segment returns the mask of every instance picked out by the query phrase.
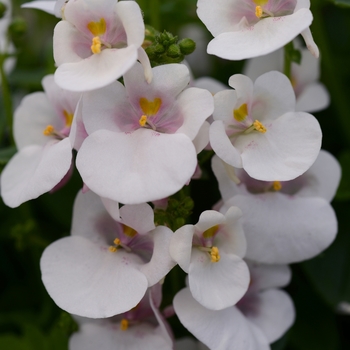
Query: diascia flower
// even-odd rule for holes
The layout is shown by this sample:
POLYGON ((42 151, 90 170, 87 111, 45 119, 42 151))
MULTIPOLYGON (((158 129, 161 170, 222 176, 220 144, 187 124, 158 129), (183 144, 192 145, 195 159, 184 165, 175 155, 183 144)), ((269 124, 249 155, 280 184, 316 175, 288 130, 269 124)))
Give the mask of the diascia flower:
POLYGON ((298 34, 302 34, 310 51, 314 56, 318 57, 319 52, 317 47, 313 40, 309 27, 312 21, 312 15, 310 9, 310 2, 307 0, 219 0, 215 1, 209 0, 198 0, 197 7, 198 5, 197 14, 215 38, 209 44, 207 50, 209 54, 213 54, 225 59, 238 60, 259 56, 269 53, 283 46, 295 38, 298 34))
POLYGON ((340 166, 332 155, 325 151, 321 151, 314 164, 301 176, 293 180, 285 182, 274 181, 266 182, 253 179, 242 169, 236 169, 236 174, 241 182, 237 185, 230 179, 223 163, 218 157, 213 157, 212 164, 213 170, 218 180, 224 204, 221 210, 224 212, 232 205, 238 206, 243 211, 243 228, 246 232, 247 244, 247 258, 264 263, 290 263, 297 262, 314 257, 329 246, 335 238, 337 231, 337 220, 334 211, 329 202, 333 199, 340 180, 340 166))
POLYGON ((251 281, 248 291, 236 305, 222 310, 208 310, 193 298, 188 287, 177 293, 173 301, 175 311, 181 322, 195 337, 212 349, 257 350, 270 350, 269 344, 275 341, 283 335, 293 323, 295 318, 295 310, 291 299, 287 293, 277 288, 283 287, 289 283, 291 275, 289 267, 283 265, 259 265, 249 262, 251 281))
POLYGON ((3 170, 1 178, 1 194, 4 201, 9 207, 16 207, 28 200, 33 199, 54 188, 64 177, 71 167, 72 155, 72 149, 82 134, 75 132, 70 133, 72 128, 76 129, 77 125, 74 117, 80 97, 80 93, 73 93, 62 89, 55 84, 53 76, 49 75, 44 78, 42 82, 45 92, 37 92, 29 95, 24 98, 14 114, 14 137, 18 151, 3 170))
POLYGON ((242 168, 253 178, 266 181, 287 181, 299 176, 309 168, 315 160, 320 150, 322 133, 318 122, 312 115, 302 112, 295 112, 295 95, 289 79, 281 73, 274 71, 262 75, 253 83, 248 77, 238 74, 230 77, 229 84, 235 90, 227 90, 216 93, 214 97, 215 107, 213 115, 214 121, 210 128, 210 142, 213 149, 220 158, 233 167, 242 168))
POLYGON ((71 236, 63 238, 53 243, 45 249, 40 262, 43 282, 49 294, 59 307, 73 314, 85 317, 96 318, 110 317, 128 311, 137 305, 146 293, 148 287, 156 284, 167 274, 174 265, 168 252, 171 230, 164 226, 155 227, 153 209, 147 204, 121 207, 119 216, 119 203, 100 199, 94 192, 89 191, 84 194, 80 192, 77 197, 74 206, 71 236))
POLYGON ((201 132, 205 132, 203 124, 213 111, 213 97, 208 91, 197 88, 186 88, 189 82, 189 73, 187 67, 181 64, 170 64, 153 68, 153 80, 149 85, 144 78, 142 66, 138 63, 124 75, 125 88, 121 83, 116 82, 102 89, 83 94, 83 119, 88 135, 77 155, 77 167, 86 185, 98 195, 127 204, 133 204, 162 199, 180 190, 190 179, 195 171, 197 163, 195 140, 197 145, 204 147, 206 142, 201 142, 201 132))
POLYGON ((100 1, 77 0, 68 2, 64 8, 64 19, 57 24, 54 31, 54 57, 58 68, 55 73, 55 79, 58 85, 66 89, 74 91, 89 91, 109 84, 122 76, 127 70, 131 68, 138 58, 142 61, 146 68, 145 73, 149 82, 151 80, 149 59, 141 47, 144 39, 144 25, 140 8, 135 1, 104 0, 100 1))

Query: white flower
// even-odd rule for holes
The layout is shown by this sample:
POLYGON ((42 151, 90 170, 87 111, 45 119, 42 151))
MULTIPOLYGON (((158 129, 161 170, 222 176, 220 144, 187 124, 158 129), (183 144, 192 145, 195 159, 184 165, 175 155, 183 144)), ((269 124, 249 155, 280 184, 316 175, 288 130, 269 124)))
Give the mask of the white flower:
POLYGON ((64 178, 71 166, 73 144, 78 141, 79 136, 75 134, 70 134, 71 127, 75 122, 73 117, 81 94, 66 91, 58 87, 54 82, 53 76, 49 75, 44 78, 42 82, 45 92, 38 92, 26 96, 15 112, 14 119, 14 136, 18 151, 3 170, 1 178, 1 194, 4 201, 9 207, 16 207, 28 200, 35 198, 52 189, 64 178))
POLYGON ((32 1, 21 5, 22 8, 26 8, 39 9, 48 13, 54 15, 59 18, 63 17, 62 16, 62 11, 65 4, 68 0, 39 0, 35 1, 32 1))
MULTIPOLYGON (((306 48, 299 48, 302 56, 300 65, 293 62, 291 68, 291 81, 296 97, 296 110, 312 113, 313 112, 319 111, 328 107, 330 100, 329 94, 325 86, 319 82, 320 74, 320 60, 315 58, 306 48)), ((243 73, 254 81, 261 75, 267 72, 274 70, 283 71, 283 61, 284 53, 283 49, 281 49, 268 55, 257 57, 247 61, 243 73)), ((296 46, 299 47, 298 42, 295 42, 296 46)))
POLYGON ((334 196, 340 179, 340 167, 335 158, 325 151, 321 151, 317 159, 308 171, 296 179, 286 182, 273 181, 269 182, 259 181, 251 178, 242 169, 236 169, 236 175, 241 182, 237 185, 229 177, 224 164, 215 156, 212 162, 213 170, 219 182, 219 186, 225 205, 221 208, 223 212, 233 205, 237 206, 243 211, 243 228, 246 234, 247 242, 246 258, 265 263, 288 263, 297 262, 311 258, 318 254, 330 245, 334 239, 337 232, 337 221, 334 211, 329 203, 334 196))
POLYGON ((307 0, 218 0, 214 1, 210 0, 198 0, 197 7, 198 5, 197 14, 215 38, 209 44, 207 50, 209 54, 213 54, 225 59, 238 60, 259 56, 272 52, 288 43, 295 38, 298 34, 302 34, 311 53, 318 58, 319 51, 313 40, 309 27, 312 21, 312 15, 309 9, 311 3, 307 0))
POLYGON ((285 286, 290 281, 290 271, 287 266, 267 265, 258 265, 250 264, 251 282, 247 293, 236 306, 217 311, 207 309, 193 298, 188 288, 181 290, 174 298, 174 309, 182 324, 198 339, 211 349, 224 350, 232 349, 237 350, 270 350, 269 344, 281 337, 294 321, 295 311, 291 298, 283 291, 275 288, 285 286))
POLYGON ((58 68, 55 73, 55 79, 58 85, 66 89, 74 91, 87 91, 106 86, 122 76, 126 71, 132 67, 138 57, 147 68, 146 73, 148 81, 150 78, 150 66, 147 56, 141 46, 144 39, 144 25, 140 8, 135 1, 127 1, 107 0, 99 1, 77 0, 66 3, 64 11, 64 19, 57 24, 54 31, 54 57, 58 68))
POLYGON ((169 271, 174 265, 168 253, 171 230, 163 226, 155 227, 153 221, 153 211, 147 203, 133 206, 123 206, 120 210, 120 220, 114 221, 119 216, 118 203, 102 200, 107 204, 108 212, 99 197, 90 191, 84 194, 80 192, 77 197, 74 207, 72 229, 71 236, 60 239, 46 248, 40 262, 43 282, 52 299, 64 310, 77 315, 94 318, 110 317, 117 314, 125 312, 136 306, 143 297, 148 287, 158 283, 169 271))
POLYGON ((154 77, 151 84, 146 83, 141 65, 137 63, 124 77, 125 88, 119 81, 102 89, 84 94, 83 103, 83 119, 89 136, 84 142, 77 156, 77 167, 86 185, 100 196, 128 204, 133 204, 162 199, 178 191, 188 182, 195 171, 197 163, 196 148, 193 142, 196 137, 196 147, 204 147, 206 143, 204 121, 213 112, 213 98, 209 92, 198 88, 185 89, 189 81, 189 73, 185 65, 171 64, 153 68, 154 77))
POLYGON ((246 251, 246 243, 244 235, 239 219, 241 216, 241 211, 236 207, 231 207, 225 215, 215 211, 206 211, 202 213, 196 225, 186 225, 177 230, 172 236, 170 244, 170 255, 189 276, 189 287, 193 296, 197 301, 208 309, 219 310, 234 305, 244 294, 248 288, 249 280, 249 272, 245 263, 242 259, 246 251))
POLYGON ((253 178, 266 181, 287 181, 299 176, 309 168, 315 160, 320 149, 322 136, 319 124, 312 115, 302 112, 295 112, 295 95, 289 79, 281 73, 274 71, 262 75, 253 83, 248 77, 239 74, 231 76, 228 84, 236 90, 227 90, 216 93, 214 97, 215 109, 213 115, 215 121, 210 126, 210 142, 213 149, 218 156, 227 163, 235 167, 242 168, 253 178))

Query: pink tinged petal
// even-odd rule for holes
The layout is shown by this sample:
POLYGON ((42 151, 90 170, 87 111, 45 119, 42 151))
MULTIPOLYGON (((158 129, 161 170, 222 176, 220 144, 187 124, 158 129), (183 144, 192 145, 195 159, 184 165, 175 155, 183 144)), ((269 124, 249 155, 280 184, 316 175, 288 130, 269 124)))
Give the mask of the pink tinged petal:
POLYGON ((314 83, 307 86, 300 94, 297 99, 296 108, 297 111, 316 112, 324 109, 328 107, 330 102, 330 97, 328 92, 324 85, 320 83, 314 83))
POLYGON ((109 200, 111 199, 103 198, 102 197, 100 198, 105 208, 111 217, 116 221, 121 221, 119 205, 119 203, 115 201, 109 200))
POLYGON ((169 251, 170 255, 175 262, 187 273, 188 273, 190 263, 191 259, 192 247, 192 242, 195 229, 193 225, 185 225, 180 228, 172 235, 169 247, 169 251))
POLYGON ((78 62, 87 57, 92 56, 91 49, 91 41, 83 36, 72 24, 67 21, 60 21, 56 26, 54 30, 53 45, 55 62, 57 66, 66 63, 78 62))
POLYGON ((212 148, 217 155, 219 157, 225 162, 235 167, 242 168, 242 160, 240 151, 234 146, 232 144, 228 136, 227 136, 224 124, 222 121, 218 120, 213 122, 210 127, 209 132, 210 143, 212 148))
POLYGON ((16 110, 14 116, 14 136, 18 150, 30 145, 38 145, 43 146, 47 143, 53 140, 51 136, 46 136, 42 133, 48 125, 52 125, 56 130, 60 130, 63 126, 62 120, 57 115, 44 92, 36 92, 24 97, 20 105, 16 110))
POLYGON ((213 97, 209 91, 201 89, 195 88, 188 88, 179 95, 177 102, 183 115, 184 119, 183 123, 180 128, 175 132, 179 133, 183 133, 187 135, 191 140, 193 140, 206 119, 212 114, 214 110, 214 106, 213 97))
MULTIPOLYGON (((100 129, 104 129, 118 132, 122 131, 120 127, 125 131, 124 128, 128 129, 130 122, 130 116, 134 115, 132 109, 127 99, 126 91, 124 87, 120 82, 117 81, 100 89, 84 93, 82 101, 82 112, 84 124, 88 134, 90 134, 100 129)), ((132 130, 134 130, 134 125, 132 125, 132 130)))
POLYGON ((120 250, 113 253, 108 250, 108 246, 101 246, 79 236, 62 238, 45 249, 40 262, 43 282, 49 294, 58 306, 70 313, 91 318, 102 318, 125 312, 137 305, 144 295, 147 289, 147 279, 138 269, 142 260, 135 255, 126 253, 120 250))
POLYGON ((293 196, 289 196, 279 193, 267 193, 267 194, 244 196, 239 195, 232 198, 226 205, 235 205, 242 209, 243 215, 243 227, 247 241, 247 251, 246 258, 265 263, 272 264, 281 264, 297 262, 310 258, 318 254, 329 246, 334 239, 337 231, 337 219, 331 206, 323 198, 300 198, 293 196), (258 235, 260 240, 255 240, 258 235))
POLYGON ((209 141, 209 131, 210 125, 206 120, 201 127, 198 133, 194 139, 193 138, 193 143, 196 149, 196 153, 198 154, 199 153, 208 145, 209 141))
POLYGON ((11 207, 16 207, 24 202, 38 197, 44 193, 49 191, 57 185, 67 173, 70 168, 72 159, 72 151, 69 139, 65 139, 61 141, 54 141, 49 143, 44 147, 34 145, 23 148, 12 158, 3 171, 1 177, 1 194, 5 204, 11 207))
POLYGON ((228 32, 224 32, 215 37, 209 44, 207 50, 208 54, 213 54, 222 58, 232 60, 239 60, 264 55, 274 51, 278 49, 292 40, 305 29, 309 27, 312 21, 312 15, 309 9, 303 8, 291 15, 280 17, 272 17, 261 20, 253 26, 243 27, 238 31, 228 32))
POLYGON ((274 342, 282 336, 292 325, 295 319, 295 311, 293 303, 291 299, 287 293, 281 290, 272 289, 270 290, 265 290, 257 295, 257 312, 247 315, 247 318, 260 329, 261 329, 270 343, 274 342))
POLYGON ((153 236, 154 244, 153 254, 151 259, 148 263, 143 265, 140 270, 147 278, 149 287, 157 283, 166 276, 166 274, 175 266, 175 262, 172 259, 169 253, 169 248, 172 231, 168 228, 164 226, 159 226, 149 235, 153 236))
POLYGON ((141 10, 139 6, 136 2, 132 1, 124 1, 122 2, 118 2, 115 7, 115 11, 119 18, 123 26, 127 36, 127 41, 128 45, 134 45, 139 48, 142 44, 144 39, 144 35, 145 29, 142 15, 141 10))
POLYGON ((308 49, 314 57, 318 58, 319 56, 319 51, 318 47, 314 41, 312 36, 310 28, 307 28, 300 33, 303 37, 305 41, 306 45, 308 49))
POLYGON ((312 164, 315 160, 320 150, 322 134, 318 121, 312 115, 301 112, 291 112, 283 115, 272 122, 264 124, 267 129, 266 133, 259 133, 253 132, 247 135, 239 136, 235 142, 235 146, 241 153, 243 167, 250 176, 256 179, 266 181, 287 181, 295 178, 305 172, 312 164))
POLYGON ((180 291, 174 298, 174 306, 176 313, 179 318, 181 323, 198 339, 205 344, 211 349, 217 349, 224 350, 228 349, 243 350, 270 350, 267 340, 262 333, 256 326, 252 325, 238 309, 234 307, 216 311, 207 309, 193 299, 188 288, 180 291))
POLYGON ((122 223, 128 226, 133 228, 135 230, 140 234, 145 234, 154 229, 155 229, 154 220, 154 213, 152 207, 146 203, 141 204, 133 205, 127 205, 123 206, 120 210, 120 214, 122 219, 122 223))
POLYGON ((83 142, 88 135, 83 122, 82 115, 82 100, 80 100, 76 108, 74 113, 74 117, 71 126, 69 136, 69 138, 73 147, 75 150, 79 150, 83 142))
POLYGON ((287 265, 270 265, 247 261, 249 268, 251 276, 251 287, 254 287, 256 291, 280 287, 285 287, 290 283, 291 279, 291 268, 287 265))
POLYGON ((251 113, 253 120, 257 119, 262 122, 275 119, 287 112, 293 112, 295 109, 296 100, 294 91, 290 80, 283 74, 276 71, 272 71, 262 75, 254 82, 254 100, 251 113))
POLYGON ((171 350, 172 347, 167 343, 167 341, 154 326, 146 323, 143 323, 131 326, 126 330, 120 330, 120 324, 98 324, 89 323, 81 325, 79 332, 73 334, 69 341, 69 350, 94 350, 98 349, 109 350, 116 350, 116 344, 119 350, 151 350, 158 349, 171 350))
POLYGON ((333 156, 328 152, 324 150, 321 150, 318 157, 315 162, 306 173, 301 176, 307 182, 297 194, 298 196, 307 197, 322 197, 330 203, 334 197, 338 187, 340 181, 341 175, 341 169, 340 165, 334 156, 333 156))
POLYGON ((130 69, 137 59, 137 48, 132 45, 125 48, 117 49, 103 49, 100 54, 95 54, 78 62, 66 63, 59 66, 55 73, 55 80, 58 85, 65 89, 73 91, 88 91, 100 88, 109 84, 122 76, 126 71, 130 69))
POLYGON ((164 198, 180 190, 193 174, 197 164, 195 148, 189 138, 182 134, 161 134, 148 129, 139 129, 132 133, 115 133, 105 130, 99 130, 88 137, 84 142, 77 156, 77 166, 84 181, 92 190, 102 196, 127 204, 136 204, 164 198))
POLYGON ((214 109, 213 116, 214 120, 221 120, 228 124, 232 124, 234 121, 233 116, 233 112, 236 107, 237 103, 237 91, 230 89, 232 90, 224 90, 219 92, 215 94, 214 99, 214 109))
POLYGON ((237 256, 232 254, 227 254, 220 251, 221 259, 217 262, 211 262, 210 257, 208 253, 193 248, 189 270, 189 287, 194 298, 205 307, 212 310, 220 310, 232 306, 238 302, 247 291, 250 279, 249 270, 245 262, 237 256))
POLYGON ((145 51, 141 46, 139 49, 138 47, 138 60, 142 65, 144 69, 144 73, 146 81, 150 84, 153 78, 153 73, 149 58, 145 51))

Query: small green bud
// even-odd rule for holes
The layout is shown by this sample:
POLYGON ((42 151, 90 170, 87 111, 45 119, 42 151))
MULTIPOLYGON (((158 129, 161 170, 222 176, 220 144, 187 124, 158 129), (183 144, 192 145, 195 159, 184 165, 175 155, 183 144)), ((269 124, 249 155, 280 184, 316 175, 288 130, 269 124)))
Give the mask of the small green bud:
POLYGON ((171 57, 172 58, 179 58, 177 57, 181 56, 181 52, 179 46, 177 44, 173 44, 169 46, 167 52, 167 56, 171 57))
POLYGON ((191 54, 195 49, 196 48, 196 44, 192 39, 186 38, 184 39, 182 39, 178 44, 182 54, 187 55, 191 54))
POLYGON ((165 52, 165 49, 163 45, 159 43, 155 45, 154 48, 154 52, 157 54, 161 54, 165 52))
POLYGON ((0 19, 4 17, 6 13, 7 9, 7 6, 2 2, 0 2, 0 19))
POLYGON ((176 230, 181 227, 185 225, 186 224, 186 220, 183 218, 178 217, 178 219, 177 217, 174 221, 174 225, 173 230, 176 230))
POLYGON ((9 27, 9 33, 12 39, 13 39, 17 38, 21 36, 25 33, 27 29, 27 25, 26 21, 22 18, 21 17, 17 17, 16 19, 15 17, 9 27))

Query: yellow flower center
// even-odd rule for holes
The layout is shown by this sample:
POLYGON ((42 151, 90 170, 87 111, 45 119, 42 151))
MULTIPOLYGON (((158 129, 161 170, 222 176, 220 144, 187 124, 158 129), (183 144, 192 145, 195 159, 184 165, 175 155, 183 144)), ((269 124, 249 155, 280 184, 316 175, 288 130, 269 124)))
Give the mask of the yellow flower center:
POLYGON ((239 122, 243 122, 246 118, 248 115, 248 110, 246 102, 239 107, 239 108, 234 110, 233 112, 233 116, 235 120, 239 122))
POLYGON ((129 327, 129 321, 126 319, 122 319, 120 323, 120 328, 122 331, 126 331, 129 327))
POLYGON ((211 261, 211 262, 215 263, 219 261, 220 261, 220 257, 219 250, 216 246, 213 246, 210 251, 211 261))

